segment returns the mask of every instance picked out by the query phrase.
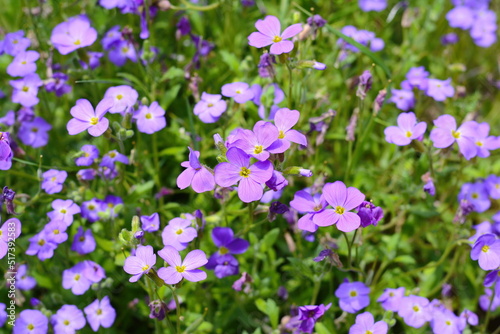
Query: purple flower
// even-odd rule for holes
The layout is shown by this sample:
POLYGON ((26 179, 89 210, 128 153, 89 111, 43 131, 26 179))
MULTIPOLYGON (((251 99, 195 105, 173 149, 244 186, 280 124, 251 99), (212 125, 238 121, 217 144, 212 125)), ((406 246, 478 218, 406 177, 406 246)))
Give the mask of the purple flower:
POLYGON ((189 19, 185 16, 181 17, 176 25, 177 31, 176 36, 179 36, 177 37, 188 35, 191 31, 191 27, 189 19))
POLYGON ((490 289, 485 289, 485 295, 481 295, 479 298, 479 304, 480 306, 483 311, 487 311, 488 309, 491 311, 495 311, 500 305, 500 294, 497 294, 490 289), (493 302, 491 302, 492 296, 493 294, 493 302))
POLYGON ((131 282, 137 282, 141 278, 143 274, 147 274, 150 270, 156 263, 156 256, 152 246, 143 246, 139 245, 135 252, 135 256, 130 256, 126 258, 123 269, 129 274, 134 275, 128 280, 131 282))
POLYGON ((16 320, 13 329, 13 334, 44 334, 48 332, 48 320, 46 316, 42 312, 38 310, 24 309, 26 310, 21 311, 16 320))
POLYGON ((29 247, 26 251, 26 254, 32 256, 37 255, 40 260, 44 261, 47 259, 52 257, 56 248, 57 248, 57 244, 48 240, 48 237, 44 229, 29 239, 30 243, 29 247))
POLYGON ((20 103, 23 107, 31 107, 38 104, 39 100, 37 96, 38 91, 38 87, 42 86, 43 82, 40 78, 36 73, 32 73, 27 75, 23 78, 18 80, 12 80, 8 83, 14 88, 12 95, 12 102, 16 103, 20 103))
POLYGON ((483 212, 490 208, 491 204, 489 197, 488 191, 484 182, 479 181, 475 183, 464 183, 458 196, 458 200, 460 201, 464 199, 473 205, 473 210, 477 212, 483 212))
POLYGON ((399 115, 397 120, 398 126, 393 126, 387 127, 384 131, 385 136, 387 142, 395 144, 399 146, 404 146, 410 144, 412 140, 416 139, 418 140, 425 133, 427 126, 426 122, 421 122, 417 123, 416 115, 412 112, 407 113, 402 113, 399 115))
POLYGON ((82 61, 80 61, 81 66, 85 69, 91 68, 90 69, 92 70, 100 66, 100 57, 101 59, 104 55, 103 53, 99 52, 87 52, 88 58, 88 64, 82 61))
POLYGON ((253 280, 249 274, 245 272, 243 272, 241 278, 240 278, 233 283, 232 288, 237 291, 241 291, 244 284, 246 287, 244 291, 246 293, 248 293, 250 288, 250 283, 254 282, 253 281, 253 280))
POLYGON ((28 266, 24 264, 18 267, 16 275, 16 281, 15 286, 21 290, 30 290, 34 288, 37 284, 36 280, 32 277, 27 275, 28 266))
POLYGON ((359 7, 360 7, 362 11, 366 12, 370 11, 374 11, 379 12, 383 10, 387 7, 387 0, 359 0, 359 7))
POLYGON ((311 232, 315 232, 319 227, 313 222, 315 214, 322 212, 328 204, 324 198, 324 196, 320 194, 311 195, 308 190, 301 190, 295 193, 294 198, 290 203, 291 207, 296 210, 300 213, 307 213, 299 219, 297 227, 302 230, 311 232))
POLYGON ((44 189, 47 194, 52 194, 60 192, 63 188, 63 184, 67 177, 67 171, 59 171, 54 169, 50 169, 42 174, 44 179, 42 182, 41 188, 44 189))
POLYGON ((128 157, 123 154, 119 153, 117 150, 113 150, 111 151, 110 151, 104 155, 100 164, 100 166, 102 166, 106 167, 110 169, 114 169, 115 167, 115 162, 120 162, 124 164, 129 164, 129 160, 128 157))
POLYGON ((180 189, 184 189, 191 185, 191 186, 195 192, 200 193, 213 190, 215 187, 215 183, 214 176, 204 165, 200 164, 199 159, 200 151, 194 151, 188 146, 189 152, 189 161, 185 161, 181 163, 181 166, 187 168, 177 177, 177 185, 180 189))
POLYGON ((229 162, 222 162, 215 167, 215 180, 218 185, 222 187, 229 187, 238 183, 238 196, 242 201, 247 203, 258 200, 262 197, 263 193, 262 185, 272 177, 273 167, 269 161, 258 161, 250 167, 250 157, 238 148, 233 147, 228 150, 226 155, 229 162))
POLYGON ((454 88, 451 85, 451 79, 444 80, 432 79, 428 79, 427 83, 428 83, 426 94, 431 97, 438 101, 444 101, 448 97, 453 97, 455 92, 454 88))
POLYGON ((74 215, 80 213, 80 207, 75 203, 71 200, 65 200, 57 199, 52 202, 52 207, 54 210, 47 213, 47 214, 51 220, 57 220, 62 221, 68 226, 72 225, 74 215))
POLYGON ((248 249, 249 245, 248 241, 243 239, 234 237, 234 233, 232 229, 228 227, 215 227, 212 231, 212 239, 215 245, 219 248, 218 252, 217 252, 210 257, 206 266, 207 269, 212 270, 216 267, 218 262, 217 259, 227 254, 242 254, 248 249))
POLYGON ((69 18, 68 20, 59 24, 53 29, 50 40, 54 46, 61 54, 66 55, 80 48, 92 45, 97 40, 97 31, 90 26, 90 20, 84 15, 69 18))
POLYGON ((213 123, 217 121, 220 117, 227 109, 227 102, 221 99, 222 96, 218 94, 210 94, 203 92, 200 100, 194 107, 194 114, 198 116, 202 122, 207 123, 213 123))
POLYGON ((266 161, 269 157, 272 148, 274 153, 283 152, 279 146, 279 142, 276 146, 274 144, 279 136, 279 131, 277 127, 271 123, 262 121, 258 121, 254 126, 253 131, 245 129, 243 129, 237 133, 231 146, 241 149, 241 150, 260 161, 266 161))
POLYGON ((457 125, 455 119, 450 115, 441 115, 434 122, 435 128, 431 131, 430 138, 433 141, 434 147, 441 148, 445 148, 451 146, 456 141, 459 147, 460 152, 464 155, 464 157, 468 160, 476 156, 477 152, 474 141, 477 131, 477 123, 472 121, 463 123, 457 130, 457 125))
POLYGON ((382 208, 375 206, 372 202, 363 201, 357 209, 357 215, 361 218, 361 227, 366 227, 370 225, 377 226, 378 222, 384 217, 384 214, 382 208))
POLYGON ((120 31, 120 26, 117 25, 108 30, 102 39, 101 42, 102 45, 104 50, 108 50, 112 48, 114 46, 118 45, 122 39, 122 34, 120 31))
POLYGON ((429 300, 423 297, 412 295, 401 298, 400 307, 398 313, 403 319, 407 325, 415 328, 419 328, 423 326, 426 322, 432 320, 432 313, 428 306, 429 304, 429 300))
POLYGON ((488 123, 478 123, 476 129, 476 135, 474 139, 475 147, 476 145, 477 156, 482 157, 480 158, 485 158, 490 156, 490 150, 495 150, 500 148, 500 137, 489 136, 490 127, 488 123))
MULTIPOLYGON (((365 312, 356 316, 356 322, 349 330, 349 334, 364 334, 368 333, 377 334, 387 334, 388 330, 388 325, 386 322, 382 321, 375 322, 373 315, 369 312, 365 312)), ((440 332, 443 333, 445 332, 440 332)))
POLYGON ((459 38, 457 34, 455 33, 450 33, 443 35, 441 38, 441 43, 444 45, 450 45, 455 44, 458 42, 459 38))
POLYGON ((477 326, 479 322, 478 320, 478 316, 473 312, 467 309, 463 309, 465 310, 460 314, 460 318, 464 319, 466 322, 467 323, 473 326, 477 326))
POLYGON ((248 36, 249 45, 259 48, 265 47, 271 45, 270 52, 271 54, 278 55, 291 52, 294 46, 293 42, 286 40, 298 34, 302 31, 302 25, 299 23, 289 26, 281 34, 281 25, 279 19, 274 16, 266 16, 263 20, 259 20, 254 24, 258 32, 254 32, 248 36))
POLYGON ((206 279, 207 275, 205 272, 197 268, 204 266, 208 262, 204 252, 200 250, 194 250, 188 253, 183 262, 178 251, 173 246, 167 246, 159 251, 158 255, 168 263, 169 267, 163 267, 158 270, 158 276, 165 281, 166 284, 178 284, 183 278, 192 282, 197 282, 206 279))
POLYGON ((377 300, 386 311, 398 312, 401 306, 401 303, 403 296, 404 298, 405 290, 404 286, 396 289, 392 289, 388 288, 384 290, 384 292, 377 300))
POLYGON ((410 69, 406 75, 406 81, 410 86, 412 88, 417 88, 421 90, 426 90, 428 86, 428 80, 429 72, 426 71, 424 66, 419 66, 421 67, 414 67, 410 69))
POLYGON ((174 218, 168 222, 170 223, 163 229, 162 236, 163 242, 165 246, 171 246, 179 251, 184 250, 193 239, 197 237, 198 234, 195 228, 191 227, 191 221, 186 219, 178 218, 174 218))
POLYGON ((96 247, 96 242, 93 236, 91 229, 84 231, 83 227, 79 226, 78 231, 73 238, 73 242, 71 246, 71 250, 77 252, 82 255, 90 253, 94 251, 96 247))
POLYGON ((218 256, 213 259, 212 264, 213 268, 205 267, 208 269, 213 269, 216 277, 220 279, 225 277, 234 275, 238 275, 239 271, 239 264, 236 258, 229 254, 227 254, 218 256))
POLYGON ((339 286, 335 292, 335 296, 339 299, 339 305, 342 310, 349 313, 355 313, 369 305, 370 301, 369 296, 370 288, 361 282, 351 282, 353 283, 347 281, 339 285, 339 286))
POLYGON ((35 51, 25 51, 18 53, 9 65, 6 70, 9 75, 13 77, 23 77, 27 75, 35 72, 37 67, 35 63, 39 58, 39 53, 35 51))
POLYGON ((350 211, 357 208, 364 201, 365 197, 357 188, 351 187, 347 188, 344 183, 340 181, 337 181, 333 183, 327 183, 323 188, 323 195, 325 199, 334 209, 326 209, 314 215, 313 220, 314 223, 319 226, 328 226, 337 224, 337 227, 340 231, 347 232, 353 231, 359 227, 361 223, 360 217, 356 214, 350 211))
POLYGON ((81 151, 83 154, 75 160, 76 165, 79 166, 91 166, 99 156, 99 151, 97 147, 96 146, 87 144, 82 146, 81 151))
POLYGON ((166 123, 165 114, 165 110, 155 101, 148 107, 144 105, 139 108, 133 117, 136 121, 137 125, 139 131, 143 133, 150 134, 157 132, 166 127, 166 123))
POLYGON ((103 134, 109 128, 109 120, 103 117, 113 105, 113 99, 105 99, 101 100, 94 111, 93 107, 89 101, 85 99, 79 99, 74 107, 72 107, 70 112, 73 117, 67 124, 67 130, 70 135, 75 135, 84 131, 87 130, 90 135, 97 137, 103 134))
POLYGON ((273 64, 276 64, 276 61, 275 56, 266 52, 260 56, 260 60, 258 66, 258 68, 259 76, 263 78, 272 77, 275 75, 275 72, 273 64))
POLYGON ((142 229, 147 232, 151 232, 150 233, 158 231, 160 227, 160 218, 158 213, 153 213, 152 215, 148 216, 144 215, 140 217, 140 220, 142 224, 142 229))
POLYGON ((463 321, 458 317, 451 311, 443 307, 443 308, 433 312, 433 317, 430 323, 432 329, 434 333, 453 333, 460 334, 464 328, 463 321))
POLYGON ((116 317, 116 313, 115 309, 111 306, 108 295, 100 300, 97 299, 88 306, 84 308, 88 323, 94 332, 98 331, 99 327, 108 328, 112 326, 114 322, 116 317))
POLYGON ((446 14, 446 18, 450 26, 450 27, 459 28, 465 30, 467 30, 471 28, 474 22, 474 11, 466 6, 457 6, 451 10, 446 14))
POLYGON ((221 91, 222 89, 222 95, 228 97, 233 97, 236 102, 242 104, 254 98, 254 92, 247 83, 241 82, 237 82, 233 83, 222 85, 221 91))
POLYGON ((63 271, 62 281, 62 285, 64 289, 71 289, 72 293, 76 295, 82 295, 89 289, 93 282, 86 276, 84 272, 87 268, 83 261, 81 262, 69 269, 63 271))
POLYGON ((14 125, 15 121, 15 117, 16 115, 14 111, 12 110, 8 110, 10 111, 7 111, 4 117, 0 117, 0 124, 6 125, 5 126, 5 127, 9 127, 14 125))
POLYGON ((395 103, 397 108, 403 111, 407 111, 413 108, 415 104, 415 99, 413 91, 409 90, 407 90, 401 89, 403 90, 392 89, 391 92, 392 96, 390 97, 389 102, 391 102, 395 103))
POLYGON ((126 62, 128 58, 133 62, 137 62, 137 55, 133 44, 129 41, 123 40, 119 40, 117 44, 114 44, 111 48, 109 52, 109 58, 111 62, 117 66, 123 66, 126 62))
POLYGON ((8 316, 6 310, 6 305, 4 303, 0 303, 0 327, 3 327, 7 320, 8 316))
POLYGON ((4 222, 0 229, 0 260, 7 254, 8 248, 8 243, 12 237, 12 227, 14 230, 14 234, 13 239, 18 238, 21 233, 21 222, 16 218, 10 218, 4 222))
POLYGON ((41 117, 36 117, 31 121, 26 121, 22 123, 18 131, 18 136, 21 141, 26 145, 32 146, 33 148, 44 147, 48 142, 49 137, 47 132, 52 129, 52 126, 41 117))
POLYGON ((134 106, 137 101, 138 97, 138 92, 130 86, 122 85, 108 88, 105 93, 104 98, 105 99, 107 98, 112 99, 113 103, 112 107, 108 111, 111 113, 124 113, 134 106))
POLYGON ((55 333, 66 333, 64 334, 76 333, 76 331, 81 329, 85 326, 86 322, 83 312, 74 305, 63 305, 51 318, 51 324, 53 325, 55 333))
POLYGON ((307 305, 298 307, 298 315, 300 323, 299 328, 302 332, 308 333, 312 333, 316 322, 318 321, 331 306, 331 303, 326 306, 322 304, 318 305, 307 305))
POLYGON ((481 269, 486 270, 492 270, 497 269, 500 265, 500 240, 496 239, 495 235, 491 234, 485 234, 478 238, 475 243, 471 251, 471 256, 470 254, 472 260, 478 260, 481 269))
POLYGON ((82 202, 81 207, 81 216, 86 219, 90 222, 94 222, 99 220, 100 219, 98 213, 106 210, 103 210, 103 201, 99 199, 95 198, 94 198, 88 201, 82 202))
POLYGON ((11 168, 12 164, 13 153, 11 148, 10 145, 10 136, 8 132, 0 132, 0 170, 8 170, 11 168))
POLYGON ((45 225, 43 231, 45 232, 46 236, 48 242, 52 242, 57 245, 67 240, 68 236, 66 232, 67 226, 65 222, 61 221, 52 221, 45 225))
POLYGON ((486 188, 489 192, 489 196, 494 199, 500 199, 500 176, 493 175, 489 175, 486 179, 485 182, 486 188))
POLYGON ((60 72, 57 72, 53 73, 52 77, 49 82, 45 84, 45 89, 49 92, 55 92, 56 97, 60 97, 63 95, 68 93, 72 90, 72 86, 67 84, 68 76, 65 74, 60 72))
POLYGON ((15 57, 18 54, 25 51, 29 47, 31 43, 30 39, 24 36, 24 31, 21 30, 19 31, 6 34, 3 43, 3 51, 7 54, 15 57))
POLYGON ((298 121, 300 116, 300 112, 296 110, 291 110, 287 108, 280 108, 276 113, 274 117, 274 122, 279 132, 278 135, 278 139, 267 149, 272 153, 282 153, 286 151, 290 146, 290 142, 293 142, 303 146, 307 146, 307 139, 305 135, 296 130, 291 129, 298 121))

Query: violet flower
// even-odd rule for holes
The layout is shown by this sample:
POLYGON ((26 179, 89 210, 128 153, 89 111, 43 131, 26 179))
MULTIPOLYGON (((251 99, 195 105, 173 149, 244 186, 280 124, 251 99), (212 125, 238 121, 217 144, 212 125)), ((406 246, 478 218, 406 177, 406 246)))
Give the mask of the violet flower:
POLYGON ((387 322, 381 321, 375 322, 373 315, 369 312, 364 312, 356 316, 356 320, 355 324, 351 326, 349 330, 349 334, 364 334, 368 333, 375 334, 387 334, 389 328, 387 322))
POLYGON ((166 127, 165 110, 155 101, 149 106, 142 105, 135 113, 133 117, 136 121, 138 130, 143 133, 150 134, 157 132, 166 127))
POLYGON ((370 301, 369 296, 370 288, 361 282, 351 282, 353 283, 347 281, 339 285, 339 286, 335 292, 335 296, 339 299, 339 305, 342 310, 349 313, 355 313, 369 305, 370 301))
POLYGON ((129 274, 133 275, 129 280, 129 282, 137 282, 141 278, 143 274, 147 274, 156 263, 156 256, 152 246, 143 246, 139 245, 137 248, 134 256, 130 256, 125 259, 123 270, 129 274))
POLYGON ((194 151, 188 146, 189 152, 189 161, 185 161, 181 163, 181 166, 187 168, 177 177, 177 185, 180 189, 184 189, 191 185, 191 186, 195 192, 200 193, 213 190, 215 187, 215 182, 214 175, 203 165, 199 161, 200 151, 194 151))
POLYGON ((60 192, 63 188, 63 184, 67 177, 67 171, 59 171, 54 169, 50 169, 42 174, 44 179, 42 182, 41 188, 48 194, 52 194, 60 192))
POLYGON ((221 87, 222 93, 223 96, 230 97, 234 98, 235 102, 242 104, 254 98, 254 92, 247 83, 241 82, 236 82, 234 83, 226 84, 221 87))
POLYGON ((302 332, 307 333, 312 333, 316 323, 332 305, 330 302, 327 306, 322 304, 318 305, 307 305, 298 307, 298 315, 300 323, 299 328, 302 332))
POLYGON ((429 303, 429 299, 420 296, 410 295, 402 298, 400 306, 398 313, 403 319, 407 325, 411 327, 418 328, 422 327, 424 324, 432 319, 432 315, 431 311, 428 307, 429 303))
POLYGON ((432 79, 428 79, 427 84, 428 84, 426 92, 427 95, 433 98, 437 101, 444 101, 448 97, 453 97, 455 92, 454 88, 451 85, 451 79, 444 80, 432 79))
POLYGON ((96 160, 99 156, 99 150, 96 146, 87 144, 82 146, 81 151, 83 154, 75 160, 75 164, 78 166, 91 166, 96 160))
POLYGON ((39 100, 37 96, 38 92, 38 88, 43 85, 43 81, 40 78, 36 73, 32 73, 27 75, 23 78, 18 80, 12 80, 8 83, 14 88, 12 95, 12 102, 16 103, 20 103, 23 107, 30 107, 34 106, 38 104, 39 100))
POLYGON ((386 288, 383 293, 377 300, 386 311, 398 312, 401 306, 402 299, 405 295, 405 287, 400 287, 396 289, 386 288))
POLYGON ((389 102, 391 102, 395 103, 397 108, 403 111, 407 111, 411 109, 415 106, 415 99, 413 91, 407 90, 402 90, 392 89, 391 92, 391 96, 389 100, 389 102))
POLYGON ((15 286, 21 290, 30 290, 34 288, 37 284, 36 279, 33 277, 27 275, 28 267, 26 264, 21 264, 17 269, 16 276, 16 281, 15 286))
POLYGON ((184 250, 193 239, 197 237, 198 234, 195 228, 191 227, 191 221, 186 219, 176 217, 170 220, 168 224, 164 229, 162 233, 163 244, 166 246, 171 246, 179 251, 184 250))
POLYGON ((477 150, 475 146, 474 139, 477 133, 477 123, 473 121, 464 122, 457 130, 457 125, 453 116, 449 115, 440 115, 434 122, 435 127, 430 134, 430 139, 433 141, 434 147, 441 148, 445 148, 451 146, 455 142, 457 142, 460 151, 464 156, 468 160, 476 156, 477 150))
POLYGON ((198 116, 203 123, 213 123, 217 121, 220 117, 227 109, 227 102, 221 99, 222 96, 218 94, 210 94, 203 92, 201 96, 201 100, 195 105, 193 110, 194 114, 198 116))
POLYGON ((34 148, 44 147, 48 142, 49 138, 48 131, 52 129, 52 125, 47 122, 41 117, 36 117, 31 121, 27 121, 23 122, 19 128, 18 132, 18 136, 22 143, 30 146, 34 148))
POLYGON ((268 148, 269 152, 274 153, 283 153, 289 148, 291 144, 290 142, 293 142, 303 146, 307 146, 307 139, 305 135, 296 130, 291 129, 298 121, 300 116, 300 112, 296 110, 291 110, 287 108, 280 108, 276 113, 274 117, 274 121, 275 125, 278 130, 278 139, 268 148))
POLYGON ((479 237, 476 241, 471 251, 470 255, 472 260, 478 260, 481 269, 486 270, 492 270, 497 269, 500 265, 500 240, 497 239, 495 235, 491 234, 486 234, 479 237))
POLYGON ((37 67, 35 63, 39 58, 39 53, 35 51, 24 51, 19 53, 18 53, 9 65, 6 70, 9 75, 13 77, 23 77, 36 71, 37 67))
POLYGON ((46 316, 42 312, 38 310, 24 309, 26 310, 21 311, 15 320, 15 323, 11 333, 16 334, 40 334, 47 333, 49 328, 48 325, 48 320, 46 316))
POLYGON ((380 220, 384 217, 383 209, 374 205, 372 202, 363 201, 357 209, 357 214, 360 218, 362 227, 366 227, 371 225, 376 226, 380 220))
POLYGON ((83 227, 79 226, 78 230, 73 239, 72 245, 71 246, 71 250, 76 252, 81 255, 88 254, 94 251, 96 247, 96 242, 93 236, 91 228, 84 231, 83 227))
POLYGON ((10 218, 3 223, 0 229, 0 260, 7 254, 8 248, 8 244, 13 237, 14 240, 18 238, 21 233, 22 226, 20 221, 16 218, 10 218), (11 234, 14 232, 14 235, 11 234))
POLYGON ((158 276, 165 281, 166 284, 177 284, 183 279, 193 282, 197 282, 206 279, 207 275, 205 272, 197 268, 204 266, 208 262, 204 252, 200 250, 194 250, 188 253, 183 262, 178 251, 171 246, 167 246, 159 251, 158 255, 170 265, 167 267, 163 267, 158 270, 158 276))
POLYGON ((10 144, 10 136, 8 132, 0 132, 0 170, 8 170, 11 168, 12 164, 13 153, 10 144))
POLYGON ((122 85, 108 88, 105 93, 104 99, 109 98, 113 100, 113 106, 109 109, 109 113, 124 113, 128 111, 135 105, 138 99, 138 92, 130 86, 122 85))
POLYGON ((274 153, 285 152, 281 150, 280 144, 285 145, 288 143, 282 142, 278 143, 275 147, 274 143, 278 140, 280 134, 278 128, 270 122, 259 121, 253 126, 253 131, 244 129, 238 132, 234 138, 235 141, 231 144, 231 147, 235 147, 240 149, 247 154, 261 161, 266 161, 269 157, 272 148, 274 153))
POLYGON ((81 329, 85 326, 86 322, 83 312, 74 305, 63 305, 51 318, 51 323, 54 329, 55 333, 74 333, 81 329))
POLYGON ((31 44, 30 38, 24 37, 24 31, 20 30, 19 31, 6 34, 3 43, 3 51, 7 54, 14 57, 18 54, 25 51, 31 44))
POLYGON ((319 194, 311 195, 308 190, 301 190, 296 192, 293 199, 290 203, 291 207, 296 210, 300 213, 307 213, 299 219, 297 227, 302 230, 311 232, 315 232, 319 227, 314 223, 314 216, 318 213, 322 212, 328 204, 323 195, 319 194))
POLYGON ((254 32, 248 36, 249 45, 259 48, 265 47, 271 45, 270 52, 271 54, 278 55, 291 52, 294 46, 293 42, 286 40, 298 34, 302 31, 302 25, 299 23, 289 26, 281 34, 281 25, 279 20, 277 17, 268 15, 263 20, 259 20, 254 24, 258 32, 254 32))
POLYGON ((370 11, 374 11, 379 12, 383 10, 387 7, 387 0, 359 0, 359 6, 362 11, 366 12, 370 11))
POLYGON ((92 45, 97 40, 97 31, 91 27, 89 19, 84 14, 79 16, 71 17, 66 21, 59 24, 53 29, 50 40, 54 46, 61 54, 66 55, 80 48, 92 45))
POLYGON ((142 230, 143 230, 150 233, 158 231, 160 227, 160 218, 158 213, 154 213, 149 216, 141 215, 140 220, 142 224, 142 230))
POLYGON ((88 306, 84 308, 88 323, 94 332, 98 331, 99 327, 108 328, 112 326, 114 322, 116 317, 116 313, 115 309, 111 306, 108 295, 100 300, 97 299, 88 306))
POLYGON ((105 99, 101 100, 94 111, 93 107, 89 101, 85 99, 79 99, 71 110, 70 112, 73 117, 67 124, 67 130, 70 135, 75 135, 84 131, 87 130, 90 135, 97 137, 103 134, 109 128, 109 121, 104 116, 113 105, 113 99, 105 99))
POLYGON ((412 112, 402 113, 399 115, 397 120, 398 126, 393 126, 387 127, 384 131, 385 137, 387 142, 395 144, 399 146, 404 146, 410 144, 412 140, 418 140, 425 133, 427 126, 426 122, 421 122, 417 123, 416 115, 412 112))

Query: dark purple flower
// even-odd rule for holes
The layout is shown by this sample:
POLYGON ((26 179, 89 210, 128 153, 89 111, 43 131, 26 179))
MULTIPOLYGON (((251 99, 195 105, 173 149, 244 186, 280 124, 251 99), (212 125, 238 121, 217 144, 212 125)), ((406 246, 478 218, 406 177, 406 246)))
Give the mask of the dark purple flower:
POLYGON ((180 37, 181 36, 188 35, 191 31, 191 26, 189 20, 186 16, 184 16, 180 18, 176 26, 177 28, 177 33, 176 35, 180 37))
POLYGON ((298 328, 303 332, 308 333, 312 333, 316 322, 318 321, 331 306, 331 303, 326 306, 322 304, 318 305, 312 305, 300 306, 298 309, 298 317, 301 322, 298 328))
POLYGON ((260 60, 258 66, 259 76, 263 78, 272 77, 275 75, 275 72, 273 64, 276 64, 276 61, 275 56, 269 53, 266 52, 261 55, 260 60))
POLYGON ((155 319, 155 318, 159 321, 163 320, 165 318, 168 308, 167 304, 160 300, 154 300, 147 305, 150 307, 150 312, 149 316, 151 319, 155 319))
POLYGON ((68 76, 65 74, 61 72, 57 72, 53 73, 52 77, 49 82, 45 84, 45 89, 49 92, 54 92, 57 97, 61 97, 63 95, 68 93, 72 90, 72 86, 67 84, 68 76))
POLYGON ((213 265, 215 265, 213 269, 216 277, 220 279, 225 277, 234 275, 238 275, 239 271, 239 264, 237 260, 233 256, 229 254, 224 254, 226 255, 221 255, 215 258, 213 265))
MULTIPOLYGON (((219 263, 218 259, 225 256, 227 254, 242 254, 248 249, 249 245, 248 241, 240 238, 235 238, 232 229, 228 227, 215 227, 212 231, 212 239, 219 250, 209 258, 207 263, 205 267, 210 270, 214 270, 219 263)), ((234 261, 230 261, 230 263, 234 263, 234 261)), ((237 266, 237 262, 235 258, 236 264, 237 266)))
POLYGON ((450 45, 455 44, 458 42, 459 38, 457 34, 455 33, 450 33, 443 35, 441 38, 441 43, 444 45, 450 45))
POLYGON ((375 206, 372 202, 363 201, 357 209, 357 215, 361 218, 361 227, 366 227, 370 225, 377 226, 378 222, 383 218, 384 214, 382 208, 375 206))

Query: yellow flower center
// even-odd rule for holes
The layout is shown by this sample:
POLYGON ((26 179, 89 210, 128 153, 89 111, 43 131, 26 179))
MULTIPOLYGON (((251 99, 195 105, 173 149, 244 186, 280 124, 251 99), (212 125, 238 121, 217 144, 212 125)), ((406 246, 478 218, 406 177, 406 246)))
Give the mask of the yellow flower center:
POLYGON ((225 247, 221 247, 219 250, 220 254, 224 255, 225 254, 226 254, 230 251, 225 247))
POLYGON ((178 229, 176 232, 176 234, 180 235, 181 233, 182 235, 183 231, 182 229, 178 229))
POLYGON ((13 44, 18 44, 19 42, 16 38, 14 41, 13 39, 13 44))
POLYGON ((368 330, 363 334, 373 334, 373 332, 369 330, 368 330))
POLYGON ((390 297, 393 297, 394 295, 393 291, 392 293, 391 291, 389 294, 390 297))
POLYGON ((314 211, 320 211, 322 208, 321 204, 318 205, 313 208, 314 211))
POLYGON ((237 90, 236 92, 237 94, 241 94, 242 93, 241 90, 237 90))
POLYGON ((56 181, 56 177, 52 177, 50 180, 51 182, 55 182, 56 181))
POLYGON ((29 87, 25 86, 22 88, 23 93, 24 92, 28 92, 29 91, 29 87))
POLYGON ((26 61, 22 61, 21 64, 24 65, 28 63, 26 61))
POLYGON ((276 35, 275 37, 274 35, 273 42, 275 43, 277 43, 283 40, 282 39, 281 37, 276 35))
POLYGON ((123 95, 122 94, 118 94, 116 97, 117 100, 121 100, 123 97, 123 95))
POLYGON ((483 251, 481 252, 487 253, 489 251, 490 247, 488 245, 484 245, 481 250, 483 251))
POLYGON ((256 145, 254 150, 254 154, 260 154, 263 150, 263 146, 261 145, 256 145))
POLYGON ((109 203, 107 204, 108 208, 113 208, 114 207, 113 203, 109 203))
POLYGON ((483 143, 479 141, 477 141, 476 144, 477 146, 482 147, 483 145, 483 143))
POLYGON ((184 272, 186 268, 185 266, 176 266, 176 270, 180 273, 184 272))
POLYGON ((82 235, 79 239, 80 243, 81 242, 85 241, 85 237, 83 236, 82 235))
POLYGON ((33 127, 31 130, 31 132, 36 133, 40 130, 36 127, 33 127))
POLYGON ((110 152, 109 155, 111 158, 115 158, 116 156, 116 152, 110 152))
POLYGON ((451 321, 447 320, 446 322, 445 320, 445 324, 449 326, 451 325, 451 321))
POLYGON ((82 277, 81 276, 80 274, 76 274, 74 277, 75 282, 76 281, 80 281, 78 280, 82 277))
POLYGON ((152 114, 151 113, 147 113, 145 116, 146 119, 151 119, 152 118, 152 114))
POLYGON ((209 107, 213 107, 214 105, 212 103, 208 103, 207 107, 208 106, 209 107))
POLYGON ((33 330, 35 328, 33 324, 29 324, 27 327, 28 330, 33 330))
POLYGON ((452 132, 451 132, 453 137, 457 139, 461 137, 461 133, 456 131, 452 130, 452 132))
POLYGON ((471 196, 472 198, 477 199, 479 197, 478 193, 473 193, 471 196))
POLYGON ((94 210, 95 208, 95 206, 93 205, 89 205, 88 208, 90 210, 94 210))
POLYGON ((86 152, 85 154, 84 152, 84 157, 89 157, 90 155, 90 154, 86 152))
POLYGON ((345 208, 340 206, 336 206, 335 209, 335 213, 340 214, 340 215, 344 214, 345 210, 345 208))
POLYGON ((416 304, 415 307, 414 305, 412 309, 416 312, 419 312, 420 310, 420 309, 416 304))
POLYGON ((38 241, 38 245, 43 246, 45 244, 45 240, 43 239, 42 239, 38 241))
POLYGON ((61 232, 57 229, 56 229, 52 232, 56 235, 57 235, 61 232))
POLYGON ((81 43, 81 42, 78 38, 74 43, 74 45, 80 45, 81 43))
POLYGON ((92 117, 90 120, 90 124, 92 125, 96 125, 98 122, 98 118, 96 117, 92 117))
POLYGON ((410 131, 406 131, 405 136, 406 134, 406 137, 410 138, 412 136, 412 132, 410 131))
POLYGON ((246 167, 242 167, 240 172, 240 176, 247 178, 251 173, 251 171, 247 168, 246 167))
POLYGON ((349 295, 351 296, 349 297, 356 297, 358 295, 357 291, 353 290, 354 291, 350 291, 349 295))
POLYGON ((141 268, 143 271, 149 270, 148 269, 150 268, 149 265, 146 265, 141 268))
POLYGON ((121 49, 122 53, 127 53, 129 49, 128 47, 124 47, 121 49))
POLYGON ((100 309, 97 309, 96 313, 97 315, 101 315, 102 313, 102 309, 98 308, 100 309))
POLYGON ((63 324, 64 322, 64 325, 68 326, 70 323, 68 320, 64 320, 63 324))
POLYGON ((281 130, 280 129, 278 139, 283 139, 285 137, 285 133, 281 130))

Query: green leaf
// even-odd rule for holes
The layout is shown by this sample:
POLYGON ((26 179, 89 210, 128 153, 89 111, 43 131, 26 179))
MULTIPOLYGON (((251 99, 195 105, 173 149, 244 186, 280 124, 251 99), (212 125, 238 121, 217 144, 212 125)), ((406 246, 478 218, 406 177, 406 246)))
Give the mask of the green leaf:
POLYGON ((233 54, 227 51, 223 50, 222 50, 219 52, 221 56, 223 61, 228 65, 231 70, 235 72, 239 72, 240 60, 233 54))
POLYGON ((266 307, 268 316, 269 316, 272 327, 275 329, 278 327, 279 315, 279 309, 276 303, 273 299, 268 299, 266 303, 266 307))
POLYGON ((265 301, 262 299, 260 298, 256 300, 255 303, 256 306, 262 313, 267 314, 267 305, 265 301))
POLYGON ((49 276, 44 275, 40 274, 35 271, 32 271, 31 274, 36 280, 38 286, 43 287, 49 289, 49 290, 54 288, 53 283, 53 279, 49 276))
POLYGON ((260 248, 262 252, 266 252, 273 246, 277 239, 280 232, 279 228, 274 228, 265 235, 262 240, 260 248))
POLYGON ((327 328, 326 326, 321 323, 316 323, 315 326, 315 330, 317 333, 318 334, 331 334, 331 333, 327 328))
POLYGON ((115 242, 114 242, 110 240, 104 239, 98 236, 94 235, 94 237, 98 246, 102 249, 107 252, 112 252, 114 249, 115 242))
POLYGON ((180 90, 181 86, 180 84, 174 86, 164 94, 160 104, 163 107, 161 108, 167 109, 177 97, 180 90))
POLYGON ((397 256, 393 261, 405 264, 414 264, 416 263, 414 257, 413 257, 409 255, 399 255, 401 256, 397 256))
POLYGON ((176 67, 170 67, 162 76, 160 80, 160 82, 167 81, 165 80, 170 80, 178 78, 184 78, 185 73, 184 70, 181 69, 176 67))

